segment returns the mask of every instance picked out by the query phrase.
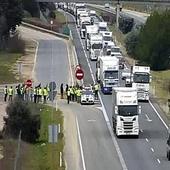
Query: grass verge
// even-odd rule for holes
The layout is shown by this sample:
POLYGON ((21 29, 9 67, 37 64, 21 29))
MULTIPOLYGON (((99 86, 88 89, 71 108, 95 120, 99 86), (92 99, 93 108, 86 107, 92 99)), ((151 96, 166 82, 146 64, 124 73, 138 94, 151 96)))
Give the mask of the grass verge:
POLYGON ((56 20, 60 23, 66 23, 66 18, 64 14, 64 13, 61 12, 56 10, 55 12, 56 14, 56 20))
POLYGON ((61 111, 59 110, 56 111, 55 108, 54 108, 47 106, 41 105, 42 106, 39 106, 41 119, 41 123, 40 136, 38 143, 37 143, 33 145, 29 145, 29 151, 27 157, 26 155, 26 159, 24 167, 25 170, 31 170, 29 169, 36 170, 55 170, 53 169, 59 170, 63 170, 65 169, 63 165, 63 167, 59 167, 60 160, 59 156, 60 152, 63 152, 64 145, 63 126, 63 115, 61 111), (61 126, 61 132, 58 137, 58 143, 56 144, 49 144, 48 141, 48 125, 52 124, 52 116, 53 118, 53 123, 56 124, 60 124, 61 126))
POLYGON ((17 80, 15 77, 15 73, 14 75, 12 68, 13 69, 14 64, 16 63, 19 58, 21 58, 22 54, 14 53, 0 52, 0 84, 10 83, 14 83, 18 81, 17 80))
MULTIPOLYGON (((60 156, 59 153, 62 152, 63 154, 64 145, 63 124, 63 113, 59 110, 56 111, 55 108, 50 107, 45 105, 39 105, 31 104, 31 106, 33 113, 39 113, 41 118, 41 121, 40 136, 38 140, 35 144, 26 143, 22 141, 21 144, 19 157, 17 165, 17 169, 32 170, 64 170, 65 168, 64 161, 62 160, 63 167, 59 167, 60 159, 59 160, 60 156), (48 141, 48 125, 52 124, 52 122, 55 124, 60 124, 61 126, 61 132, 58 136, 58 142, 55 144, 49 144, 48 141), (53 112, 53 117, 52 115, 53 112)), ((4 149, 3 151, 4 159, 0 160, 0 169, 5 170, 10 170, 14 168, 14 163, 15 157, 17 150, 17 140, 9 139, 5 139, 0 141, 0 143, 3 147, 4 149)))

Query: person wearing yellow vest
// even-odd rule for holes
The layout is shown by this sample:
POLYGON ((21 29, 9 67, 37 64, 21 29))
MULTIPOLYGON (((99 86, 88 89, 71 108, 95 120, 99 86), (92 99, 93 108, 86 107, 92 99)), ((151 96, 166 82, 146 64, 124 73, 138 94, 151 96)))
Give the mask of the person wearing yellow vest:
POLYGON ((8 89, 6 85, 5 87, 4 90, 4 100, 6 103, 8 94, 8 89))
POLYGON ((42 100, 43 93, 43 89, 40 87, 39 86, 38 92, 39 98, 39 102, 43 101, 42 100))
POLYGON ((95 84, 94 86, 95 98, 96 99, 98 100, 98 94, 99 88, 99 84, 95 84))
POLYGON ((43 89, 44 102, 45 103, 46 103, 48 94, 48 91, 46 87, 43 89))
POLYGON ((77 103, 80 103, 81 93, 81 89, 79 89, 81 88, 77 89, 77 103))
POLYGON ((67 90, 67 102, 69 105, 71 95, 70 88, 67 90))
POLYGON ((70 88, 70 93, 71 95, 70 100, 73 101, 74 101, 74 93, 72 85, 70 88))
POLYGON ((9 99, 9 101, 12 101, 14 91, 13 93, 13 87, 11 86, 8 91, 9 99))

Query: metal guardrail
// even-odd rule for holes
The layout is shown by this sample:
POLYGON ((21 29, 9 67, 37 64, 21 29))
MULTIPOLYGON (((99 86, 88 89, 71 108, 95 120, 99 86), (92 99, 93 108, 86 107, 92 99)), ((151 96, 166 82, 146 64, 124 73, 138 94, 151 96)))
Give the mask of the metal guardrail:
POLYGON ((22 22, 22 24, 23 26, 31 28, 39 31, 51 34, 61 38, 69 40, 70 36, 55 32, 44 28, 41 28, 41 27, 26 23, 27 22, 22 22))

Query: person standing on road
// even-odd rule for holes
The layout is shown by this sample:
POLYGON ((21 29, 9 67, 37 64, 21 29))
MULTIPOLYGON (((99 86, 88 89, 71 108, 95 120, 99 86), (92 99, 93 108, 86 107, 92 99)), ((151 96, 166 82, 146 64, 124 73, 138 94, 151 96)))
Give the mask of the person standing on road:
POLYGON ((98 97, 99 85, 96 83, 94 87, 95 97, 96 100, 98 100, 98 97))
POLYGON ((11 101, 12 103, 13 93, 13 87, 11 86, 8 91, 9 97, 9 101, 11 101))
POLYGON ((63 99, 63 95, 64 91, 63 86, 63 82, 60 87, 60 89, 61 99, 63 99))
POLYGON ((37 87, 35 87, 34 90, 33 94, 34 92, 34 103, 37 103, 37 96, 38 98, 37 93, 37 87))
POLYGON ((79 87, 77 90, 77 103, 80 103, 81 97, 81 89, 79 87))
POLYGON ((70 87, 67 91, 67 102, 69 105, 71 95, 70 91, 70 87))
POLYGON ((43 91, 44 101, 44 105, 47 101, 48 91, 46 87, 44 87, 43 91))
POLYGON ((8 89, 6 85, 5 87, 4 90, 4 100, 6 103, 8 94, 8 89))

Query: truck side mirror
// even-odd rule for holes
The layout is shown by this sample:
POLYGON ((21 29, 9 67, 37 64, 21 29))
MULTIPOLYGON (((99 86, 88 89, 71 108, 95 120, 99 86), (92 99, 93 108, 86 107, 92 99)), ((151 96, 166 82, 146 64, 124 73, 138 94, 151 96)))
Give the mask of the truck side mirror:
POLYGON ((141 106, 140 107, 139 105, 138 110, 139 108, 138 113, 141 114, 141 106))
POLYGON ((118 108, 119 107, 115 106, 115 114, 118 114, 118 108))

